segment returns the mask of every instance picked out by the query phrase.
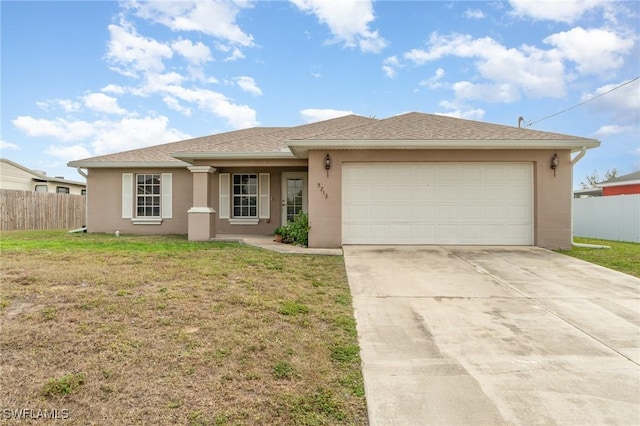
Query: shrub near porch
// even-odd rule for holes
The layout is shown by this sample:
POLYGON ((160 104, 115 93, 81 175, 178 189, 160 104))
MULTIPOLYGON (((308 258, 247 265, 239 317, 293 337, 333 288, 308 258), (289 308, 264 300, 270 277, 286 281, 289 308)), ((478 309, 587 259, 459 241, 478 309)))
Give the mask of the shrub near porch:
POLYGON ((0 379, 2 407, 64 408, 70 412, 71 423, 136 424, 367 424, 366 408, 350 297, 342 257, 285 255, 230 243, 195 243, 176 236, 142 237, 50 232, 14 232, 1 234, 2 264, 0 269, 3 286, 0 314, 2 318, 1 348, 3 356, 0 379), (51 391, 53 384, 68 382, 68 378, 83 378, 61 392, 51 391))

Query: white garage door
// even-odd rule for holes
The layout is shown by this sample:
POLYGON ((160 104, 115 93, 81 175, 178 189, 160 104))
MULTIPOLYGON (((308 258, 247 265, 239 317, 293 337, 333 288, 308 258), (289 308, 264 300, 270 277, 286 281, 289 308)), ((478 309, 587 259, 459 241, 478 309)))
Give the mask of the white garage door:
POLYGON ((343 244, 432 244, 491 245, 533 245, 533 169, 531 163, 345 163, 343 167, 342 234, 343 244))

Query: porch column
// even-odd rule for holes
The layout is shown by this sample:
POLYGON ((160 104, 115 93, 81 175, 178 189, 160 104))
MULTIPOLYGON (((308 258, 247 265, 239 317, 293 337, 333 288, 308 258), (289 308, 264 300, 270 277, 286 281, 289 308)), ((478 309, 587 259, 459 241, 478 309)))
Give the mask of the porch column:
POLYGON ((215 211, 212 207, 211 198, 211 175, 216 169, 209 166, 191 166, 187 168, 192 172, 193 182, 193 206, 188 211, 188 240, 193 241, 208 241, 215 236, 215 211))

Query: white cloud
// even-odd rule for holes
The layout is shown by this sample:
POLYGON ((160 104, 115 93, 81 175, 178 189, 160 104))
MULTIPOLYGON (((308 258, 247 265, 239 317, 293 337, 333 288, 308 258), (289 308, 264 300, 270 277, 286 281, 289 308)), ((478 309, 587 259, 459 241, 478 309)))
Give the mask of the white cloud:
POLYGON ((602 29, 584 29, 580 27, 576 27, 568 31, 557 33, 547 37, 542 41, 556 47, 562 56, 576 63, 578 71, 584 74, 604 74, 621 67, 624 63, 624 55, 628 54, 634 45, 634 40, 627 38, 623 38, 610 30, 602 29))
POLYGON ((123 115, 128 111, 118 106, 117 99, 113 97, 106 95, 103 93, 92 93, 83 97, 84 105, 89 109, 96 112, 111 114, 123 115))
POLYGON ((440 81, 445 74, 444 69, 439 67, 436 71, 433 76, 428 79, 420 81, 418 85, 432 89, 436 89, 441 87, 444 85, 440 81))
POLYGON ((250 34, 246 34, 236 23, 237 16, 241 9, 251 7, 251 3, 244 1, 224 1, 204 0, 171 2, 165 1, 153 1, 141 2, 134 0, 129 2, 127 6, 135 11, 137 16, 162 24, 174 31, 196 31, 212 36, 233 44, 248 47, 253 46, 253 38, 250 34))
POLYGON ((95 122, 96 128, 95 136, 91 139, 91 145, 95 154, 99 155, 176 141, 190 138, 190 135, 184 133, 172 128, 168 128, 169 119, 163 116, 156 117, 132 118, 126 118, 119 121, 100 122, 95 122))
POLYGON ((255 81, 252 77, 244 76, 239 76, 234 79, 239 87, 244 91, 257 96, 262 95, 261 89, 256 85, 255 81))
POLYGON ((300 111, 302 117, 305 122, 309 123, 331 119, 353 114, 353 112, 349 110, 320 109, 305 109, 300 111))
POLYGON ((190 108, 183 107, 178 101, 178 100, 174 98, 169 96, 165 96, 164 98, 163 96, 163 101, 167 106, 170 109, 175 111, 180 112, 186 116, 190 117, 192 112, 190 108))
POLYGON ((92 123, 80 120, 69 120, 58 118, 53 120, 41 119, 37 119, 30 116, 20 116, 15 119, 12 122, 17 128, 27 135, 33 137, 53 137, 61 141, 69 142, 83 140, 88 138, 95 134, 95 130, 92 123))
POLYGON ((591 113, 608 116, 610 117, 611 125, 617 125, 626 128, 631 125, 636 131, 640 131, 640 79, 617 89, 614 89, 625 82, 621 82, 600 87, 593 92, 584 94, 581 99, 583 102, 600 95, 603 95, 585 105, 591 113))
POLYGON ((133 26, 123 21, 122 25, 109 24, 110 39, 108 43, 108 51, 106 55, 107 59, 115 65, 112 69, 124 75, 131 77, 137 77, 139 72, 159 72, 163 71, 165 67, 163 61, 172 57, 173 51, 169 46, 154 39, 139 35, 133 26))
POLYGON ((301 11, 314 14, 320 23, 326 24, 335 38, 335 42, 342 42, 347 47, 358 47, 364 52, 378 53, 387 45, 387 41, 379 35, 377 30, 372 31, 369 27, 370 23, 375 19, 372 2, 368 0, 289 0, 301 11))
POLYGON ((67 161, 71 161, 91 157, 91 153, 82 145, 65 146, 55 145, 50 145, 45 151, 46 154, 67 161))
POLYGON ((64 112, 76 112, 81 109, 81 105, 77 102, 67 99, 53 99, 55 100, 36 101, 36 105, 41 109, 48 111, 53 107, 57 107, 61 108, 64 112))
POLYGON ((550 20, 559 22, 572 23, 589 11, 607 4, 608 0, 565 0, 561 1, 553 0, 508 0, 513 9, 512 13, 521 17, 529 17, 535 20, 550 20))
POLYGON ((173 50, 185 58, 189 63, 196 65, 200 65, 213 59, 212 58, 210 49, 201 42, 193 43, 189 40, 183 39, 172 42, 171 46, 173 50))
POLYGON ((101 90, 102 92, 118 94, 122 94, 126 93, 126 89, 123 87, 118 85, 112 84, 108 84, 108 85, 102 88, 101 90))
POLYGON ((236 48, 234 48, 231 54, 224 59, 223 58, 223 62, 232 62, 240 59, 244 59, 246 57, 245 56, 240 49, 236 48))
POLYGON ((480 121, 484 117, 485 111, 482 109, 472 109, 470 110, 456 110, 445 112, 437 112, 434 114, 440 115, 466 119, 480 121))
POLYGON ((191 89, 180 86, 170 85, 160 89, 159 92, 170 95, 170 96, 188 103, 195 103, 202 109, 210 112, 227 120, 230 126, 237 129, 257 126, 259 123, 256 119, 256 111, 248 106, 235 104, 231 103, 227 97, 219 93, 204 89, 191 89))
POLYGON ((13 143, 8 142, 4 140, 0 139, 0 149, 15 150, 16 150, 20 149, 18 145, 13 143))
POLYGON ((386 76, 390 78, 395 78, 397 74, 397 69, 401 67, 401 64, 396 56, 392 56, 384 59, 383 62, 382 69, 386 76))
POLYGON ((482 11, 478 9, 471 10, 473 9, 467 9, 464 14, 465 17, 469 19, 484 19, 486 16, 483 11, 482 11))
POLYGON ((533 97, 562 97, 565 93, 564 67, 559 53, 554 49, 547 51, 524 45, 518 49, 505 47, 489 37, 475 39, 471 35, 455 34, 443 36, 433 32, 429 40, 427 49, 412 49, 404 54, 404 58, 420 65, 449 56, 477 59, 476 66, 481 76, 488 81, 477 83, 462 81, 456 88, 458 95, 472 99, 478 99, 484 94, 488 94, 493 101, 511 102, 519 99, 521 92, 533 97), (499 91, 492 95, 492 90, 499 91))
POLYGON ((595 136, 601 138, 619 134, 637 132, 637 129, 632 126, 608 125, 606 125, 601 127, 595 132, 595 136))
POLYGON ((478 100, 482 100, 486 102, 496 102, 509 103, 519 99, 519 93, 518 88, 514 85, 509 83, 495 84, 476 84, 466 81, 461 81, 454 83, 452 87, 458 99, 478 100))
POLYGON ((176 72, 170 72, 165 74, 155 73, 150 73, 145 76, 145 80, 142 86, 136 89, 131 90, 133 94, 140 96, 148 96, 152 94, 165 91, 167 87, 177 86, 181 86, 185 78, 180 74, 176 72))
POLYGON ((189 135, 167 126, 169 120, 164 116, 135 118, 130 117, 117 120, 98 120, 91 122, 79 120, 71 120, 57 119, 51 120, 22 116, 13 121, 14 125, 26 135, 34 137, 48 137, 64 143, 73 143, 73 145, 50 145, 49 154, 68 159, 89 157, 93 155, 99 155, 180 140, 189 138, 189 135), (91 146, 94 152, 89 152, 86 146, 91 146))

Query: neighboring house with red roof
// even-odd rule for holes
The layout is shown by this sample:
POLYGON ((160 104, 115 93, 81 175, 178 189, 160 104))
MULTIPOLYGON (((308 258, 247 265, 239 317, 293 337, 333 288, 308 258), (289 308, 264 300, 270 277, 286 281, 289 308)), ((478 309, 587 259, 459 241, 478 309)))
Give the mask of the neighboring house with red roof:
POLYGON ((635 194, 640 194, 640 171, 636 171, 622 176, 616 177, 600 183, 596 184, 596 188, 601 188, 602 196, 626 195, 635 194))
POLYGON ((410 113, 379 120, 354 115, 293 127, 262 127, 240 130, 70 162, 69 166, 88 170, 88 232, 115 232, 143 234, 187 234, 190 240, 207 240, 225 234, 270 234, 300 211, 309 213, 309 247, 338 247, 344 244, 416 244, 533 245, 550 248, 568 248, 571 242, 572 154, 599 146, 599 140, 421 113, 410 113))

